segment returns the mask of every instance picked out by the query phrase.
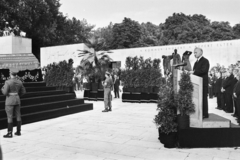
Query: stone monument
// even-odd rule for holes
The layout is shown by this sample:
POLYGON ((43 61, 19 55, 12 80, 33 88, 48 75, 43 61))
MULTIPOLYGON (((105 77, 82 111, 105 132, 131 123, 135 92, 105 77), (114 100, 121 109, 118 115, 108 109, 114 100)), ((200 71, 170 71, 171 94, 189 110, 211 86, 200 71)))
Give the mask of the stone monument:
POLYGON ((39 68, 39 62, 32 52, 32 40, 28 38, 26 38, 15 36, 3 36, 5 37, 0 37, 0 69, 9 69, 13 71, 14 71, 27 70, 25 69, 31 70, 39 68))

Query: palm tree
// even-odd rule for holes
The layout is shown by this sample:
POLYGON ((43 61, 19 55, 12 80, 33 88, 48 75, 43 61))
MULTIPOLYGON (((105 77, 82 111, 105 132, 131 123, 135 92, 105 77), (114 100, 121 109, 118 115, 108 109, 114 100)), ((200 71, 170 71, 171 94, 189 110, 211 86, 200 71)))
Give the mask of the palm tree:
POLYGON ((103 40, 99 38, 94 37, 90 39, 86 45, 90 48, 94 49, 93 51, 85 50, 77 50, 80 51, 78 57, 83 57, 81 61, 79 66, 76 68, 76 72, 81 74, 84 77, 90 78, 91 77, 95 79, 95 81, 104 78, 105 71, 109 69, 109 65, 112 60, 106 53, 113 53, 110 51, 101 51, 105 44, 103 40))

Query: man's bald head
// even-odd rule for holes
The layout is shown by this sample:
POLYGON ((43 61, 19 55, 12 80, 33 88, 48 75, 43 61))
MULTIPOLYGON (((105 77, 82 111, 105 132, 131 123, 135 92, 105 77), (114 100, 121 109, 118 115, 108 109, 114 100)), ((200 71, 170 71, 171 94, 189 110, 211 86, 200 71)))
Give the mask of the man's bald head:
POLYGON ((201 48, 197 47, 194 49, 194 56, 197 58, 201 57, 203 53, 203 50, 201 48))

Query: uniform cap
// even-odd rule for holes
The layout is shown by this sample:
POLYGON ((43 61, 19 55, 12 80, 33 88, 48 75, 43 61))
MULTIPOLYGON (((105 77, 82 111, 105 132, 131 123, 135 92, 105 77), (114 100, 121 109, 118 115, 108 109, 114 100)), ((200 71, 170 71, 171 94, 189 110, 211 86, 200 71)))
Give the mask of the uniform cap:
POLYGON ((111 74, 107 71, 106 70, 105 74, 109 75, 111 74))

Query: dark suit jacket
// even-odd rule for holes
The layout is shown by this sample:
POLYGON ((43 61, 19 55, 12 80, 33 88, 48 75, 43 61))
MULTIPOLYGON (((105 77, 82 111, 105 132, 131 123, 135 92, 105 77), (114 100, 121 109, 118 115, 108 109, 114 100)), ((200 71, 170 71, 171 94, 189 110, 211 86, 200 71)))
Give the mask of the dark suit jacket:
POLYGON ((225 81, 224 80, 223 87, 226 91, 225 92, 232 95, 233 93, 233 89, 235 84, 237 83, 237 79, 235 78, 234 77, 232 74, 228 77, 227 78, 225 81))
POLYGON ((213 85, 213 78, 212 77, 208 77, 209 88, 210 87, 214 86, 213 85))
POLYGON ((193 68, 194 72, 193 74, 195 75, 203 78, 203 87, 208 87, 208 78, 209 66, 210 68, 209 62, 206 58, 202 57, 201 58, 197 63, 196 61, 193 68))
POLYGON ((221 77, 217 79, 215 85, 215 89, 216 93, 221 93, 222 82, 222 78, 221 77))
POLYGON ((120 84, 120 80, 118 79, 116 79, 114 84, 114 88, 118 88, 120 84))
POLYGON ((222 77, 221 89, 222 88, 223 88, 224 83, 227 81, 227 77, 222 77))
POLYGON ((238 99, 239 97, 240 99, 240 79, 235 85, 233 91, 233 93, 235 93, 238 99))

